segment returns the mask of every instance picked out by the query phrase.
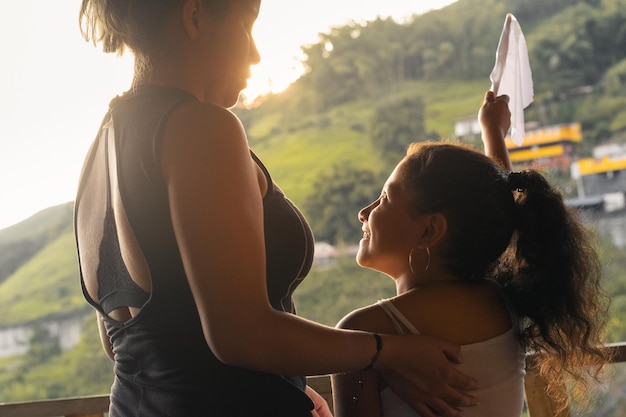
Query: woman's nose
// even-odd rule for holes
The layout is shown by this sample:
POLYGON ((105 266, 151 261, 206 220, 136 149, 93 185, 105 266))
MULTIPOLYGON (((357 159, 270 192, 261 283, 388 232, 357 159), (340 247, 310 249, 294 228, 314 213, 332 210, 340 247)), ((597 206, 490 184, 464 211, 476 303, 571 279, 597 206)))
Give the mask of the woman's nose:
POLYGON ((358 218, 361 223, 362 223, 367 219, 365 209, 365 207, 358 212, 358 218))
POLYGON ((249 56, 250 54, 250 61, 251 65, 256 65, 260 63, 261 59, 260 53, 256 45, 256 41, 252 38, 251 37, 250 51, 249 56))
POLYGON ((371 204, 361 209, 358 214, 358 218, 361 223, 365 222, 368 218, 371 211, 376 202, 372 202, 371 204))

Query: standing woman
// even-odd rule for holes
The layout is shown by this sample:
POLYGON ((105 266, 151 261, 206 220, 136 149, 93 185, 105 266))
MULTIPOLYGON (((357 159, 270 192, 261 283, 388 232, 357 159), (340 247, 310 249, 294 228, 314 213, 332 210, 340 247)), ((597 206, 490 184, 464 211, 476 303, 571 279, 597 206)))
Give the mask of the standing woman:
POLYGON ((378 370, 399 394, 419 392, 407 400, 425 416, 458 416, 458 406, 473 404, 474 398, 463 390, 472 388, 475 381, 455 370, 450 361, 459 362, 458 345, 426 336, 380 336, 367 332, 335 329, 296 317, 291 294, 312 265, 313 236, 303 216, 278 188, 259 159, 250 151, 242 125, 228 107, 235 104, 250 75, 250 66, 261 60, 251 34, 261 0, 83 0, 80 16, 82 34, 109 53, 130 49, 135 57, 134 79, 130 90, 112 100, 83 167, 75 208, 75 228, 83 291, 88 302, 97 310, 103 346, 115 363, 115 379, 112 387, 110 416, 290 416, 330 415, 326 404, 306 385, 304 376, 370 368, 378 370))

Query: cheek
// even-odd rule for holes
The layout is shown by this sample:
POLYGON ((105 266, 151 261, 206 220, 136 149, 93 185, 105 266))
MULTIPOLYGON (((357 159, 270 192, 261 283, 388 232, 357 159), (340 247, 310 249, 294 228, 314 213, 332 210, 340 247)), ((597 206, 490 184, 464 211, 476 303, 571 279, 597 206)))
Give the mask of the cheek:
POLYGON ((375 236, 377 243, 384 244, 387 246, 391 245, 395 245, 404 240, 404 238, 408 232, 405 223, 401 222, 398 217, 392 214, 380 219, 373 225, 373 229, 377 232, 375 236))
POLYGON ((396 217, 395 221, 389 222, 382 226, 383 232, 378 237, 380 238, 375 243, 375 250, 381 255, 395 259, 405 259, 417 242, 414 232, 414 224, 407 221, 402 221, 401 217, 396 217))

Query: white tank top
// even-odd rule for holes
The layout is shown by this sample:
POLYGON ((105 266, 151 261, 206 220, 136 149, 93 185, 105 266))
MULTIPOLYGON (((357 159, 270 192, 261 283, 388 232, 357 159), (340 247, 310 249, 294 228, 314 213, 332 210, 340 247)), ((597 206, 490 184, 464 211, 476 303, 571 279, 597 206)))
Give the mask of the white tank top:
MULTIPOLYGON (((518 325, 517 320, 512 313, 513 326, 508 331, 488 340, 461 346, 464 362, 457 366, 458 370, 474 378, 478 381, 480 388, 472 392, 480 404, 474 407, 464 408, 465 417, 520 417, 522 411, 524 398, 525 351, 518 338, 518 325)), ((417 413, 394 393, 388 386, 380 392, 383 413, 384 417, 420 417, 417 413)), ((405 333, 403 325, 413 334, 420 333, 396 307, 388 298, 376 302, 390 317, 399 335, 405 333)))

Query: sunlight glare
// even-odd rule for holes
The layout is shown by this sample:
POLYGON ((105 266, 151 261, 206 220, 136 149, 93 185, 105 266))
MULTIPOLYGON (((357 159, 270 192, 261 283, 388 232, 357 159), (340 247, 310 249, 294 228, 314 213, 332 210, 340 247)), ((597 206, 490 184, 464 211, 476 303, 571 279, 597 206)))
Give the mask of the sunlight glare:
MULTIPOLYGON (((132 57, 128 54, 120 58, 103 52, 82 39, 77 23, 81 0, 58 1, 32 0, 27 2, 5 2, 0 13, 0 40, 3 52, 3 63, 0 67, 0 192, 4 203, 0 208, 0 229, 22 221, 36 212, 74 199, 79 175, 85 155, 111 99, 130 88, 132 76, 132 57)), ((262 61, 252 68, 252 76, 242 94, 248 102, 261 95, 283 91, 303 73, 301 45, 317 43, 319 33, 347 23, 353 19, 365 20, 374 19, 379 12, 401 21, 402 16, 451 3, 456 0, 341 0, 320 0, 316 2, 302 2, 291 0, 264 1, 254 33, 262 61)))

